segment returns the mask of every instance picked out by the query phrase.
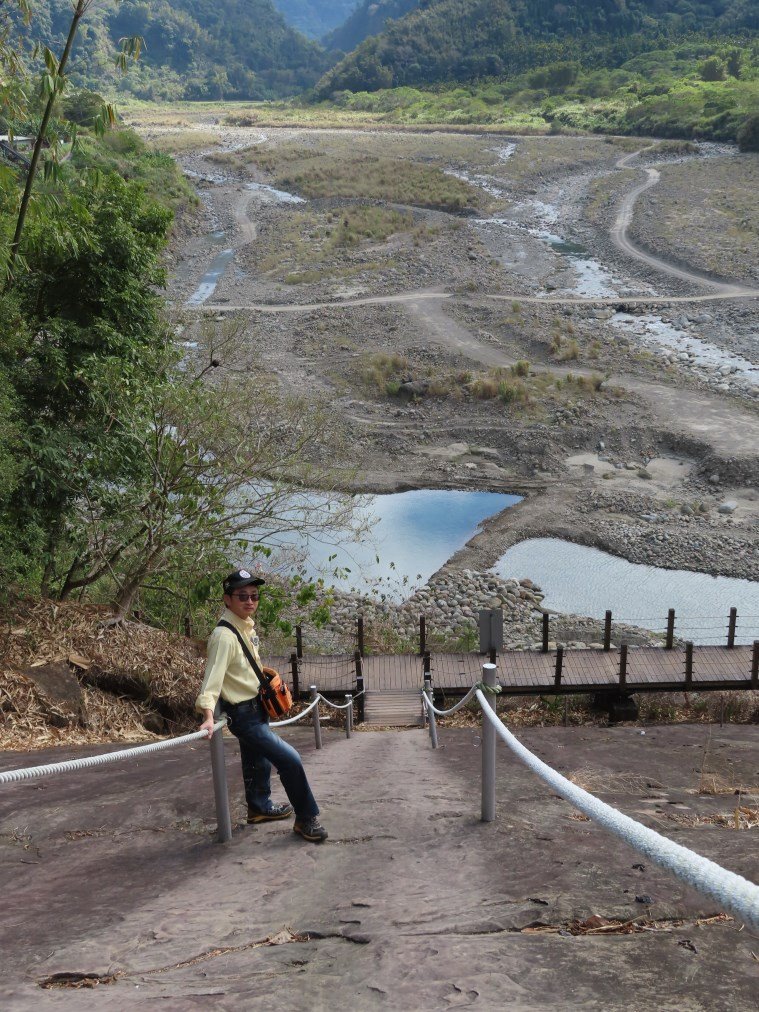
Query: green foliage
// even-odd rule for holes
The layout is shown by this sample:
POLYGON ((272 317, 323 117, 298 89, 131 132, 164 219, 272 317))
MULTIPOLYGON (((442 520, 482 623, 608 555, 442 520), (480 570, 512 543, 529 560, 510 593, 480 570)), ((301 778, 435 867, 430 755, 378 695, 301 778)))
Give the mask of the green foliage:
POLYGON ((737 49, 735 39, 716 40, 695 39, 635 56, 614 69, 581 67, 571 82, 559 88, 558 83, 571 67, 573 76, 578 64, 561 61, 508 77, 466 85, 442 86, 428 90, 406 87, 374 92, 341 91, 333 95, 333 102, 341 109, 365 112, 389 122, 410 123, 492 124, 516 131, 571 131, 661 136, 673 138, 736 141, 740 129, 759 106, 759 44, 755 42, 737 49), (729 70, 725 80, 703 81, 699 69, 712 57, 729 70), (537 82, 553 87, 532 87, 537 82))
MULTIPOLYGON (((580 63, 585 69, 614 68, 640 53, 670 45, 696 32, 715 34, 756 30, 759 26, 756 16, 741 0, 715 5, 697 0, 684 5, 680 0, 627 0, 626 4, 609 0, 567 0, 559 5, 550 0, 430 0, 409 10, 398 0, 383 31, 363 39, 354 51, 338 62, 319 82, 315 92, 320 99, 347 88, 352 91, 456 81, 469 82, 500 76, 512 77, 536 68, 554 68, 546 73, 535 72, 532 89, 561 89, 571 84, 580 63)), ((365 0, 363 21, 375 30, 387 7, 365 0)), ((363 15, 358 11, 352 20, 357 24, 363 15)))
POLYGON ((725 80, 727 73, 726 65, 718 58, 713 56, 703 62, 699 69, 700 76, 703 81, 712 82, 725 80))
MULTIPOLYGON (((330 64, 324 50, 291 28, 269 0, 227 0, 223 5, 205 0, 159 0, 149 3, 139 0, 99 0, 87 13, 86 31, 74 48, 73 82, 100 91, 119 92, 153 100, 263 98, 292 94, 309 87, 330 64), (128 66, 130 71, 125 77, 118 74, 128 66), (139 64, 132 64, 139 53, 139 64)), ((66 0, 41 0, 35 6, 32 28, 19 33, 59 53, 71 13, 66 0)))
POLYGON ((738 130, 737 135, 737 139, 739 147, 742 152, 755 152, 759 151, 759 113, 753 113, 745 118, 738 130))

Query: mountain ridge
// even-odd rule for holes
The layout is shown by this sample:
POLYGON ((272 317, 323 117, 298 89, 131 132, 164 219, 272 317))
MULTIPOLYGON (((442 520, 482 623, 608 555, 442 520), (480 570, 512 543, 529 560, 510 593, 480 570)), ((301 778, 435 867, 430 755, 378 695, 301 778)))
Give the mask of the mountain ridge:
MULTIPOLYGON (((415 86, 516 74, 560 60, 577 60, 589 66, 615 66, 637 54, 699 32, 735 32, 759 30, 759 10, 745 0, 566 0, 559 4, 550 0, 425 0, 397 20, 387 22, 382 33, 366 38, 326 73, 315 88, 320 99, 342 90, 367 91, 400 86, 415 86)), ((350 18, 356 25, 370 5, 366 3, 350 18)))

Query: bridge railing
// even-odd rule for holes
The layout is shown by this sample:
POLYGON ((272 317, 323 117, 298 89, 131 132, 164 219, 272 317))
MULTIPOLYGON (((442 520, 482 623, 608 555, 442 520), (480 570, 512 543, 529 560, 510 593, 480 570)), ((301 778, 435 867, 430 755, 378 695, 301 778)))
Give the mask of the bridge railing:
MULTIPOLYGON (((678 615, 674 607, 659 613, 652 612, 642 615, 620 614, 606 609, 603 618, 598 617, 600 640, 605 651, 613 650, 612 641, 630 640, 632 631, 637 628, 658 635, 666 650, 690 640, 696 645, 723 645, 730 649, 739 644, 748 645, 759 638, 759 615, 741 612, 737 607, 731 607, 727 614, 698 614, 678 615)), ((333 656, 309 654, 303 626, 298 624, 295 629, 296 647, 294 654, 302 665, 320 665, 330 668, 342 664, 344 678, 350 679, 350 668, 356 656, 366 656, 370 651, 367 644, 371 644, 371 619, 358 610, 352 635, 353 654, 333 656)), ((417 653, 421 658, 427 652, 443 652, 440 648, 441 635, 430 616, 421 612, 417 617, 419 634, 409 638, 407 625, 397 629, 398 639, 408 641, 407 652, 417 653)), ((556 640, 555 627, 566 616, 543 609, 539 633, 535 642, 545 652, 549 652, 549 643, 556 640)), ((472 618, 461 641, 476 639, 476 627, 472 618)), ((382 616, 382 628, 393 624, 393 616, 391 612, 382 616)), ((460 652, 471 652, 468 645, 461 647, 460 652)))
POLYGON ((482 681, 475 684, 467 698, 448 710, 438 710, 432 703, 430 685, 421 691, 423 705, 429 716, 430 736, 433 748, 437 747, 436 717, 453 713, 472 698, 476 698, 482 712, 481 758, 481 821, 493 822, 496 810, 496 745, 499 737, 511 751, 558 794, 596 823, 677 876, 690 886, 718 901, 722 907, 740 918, 752 929, 759 930, 759 886, 661 835, 620 812, 570 781, 532 753, 507 729, 490 704, 488 694, 492 698, 499 690, 496 681, 496 665, 488 663, 482 666, 482 681))

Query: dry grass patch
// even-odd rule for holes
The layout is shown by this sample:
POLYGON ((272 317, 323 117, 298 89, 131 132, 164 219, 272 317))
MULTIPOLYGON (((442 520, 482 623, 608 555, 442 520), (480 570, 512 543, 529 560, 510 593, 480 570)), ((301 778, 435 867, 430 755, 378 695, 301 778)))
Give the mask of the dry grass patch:
POLYGON ((222 142, 219 134, 201 130, 168 130, 161 133, 151 135, 148 140, 151 146, 162 153, 172 155, 178 155, 197 150, 219 146, 222 142))
POLYGON ((356 154, 325 151, 288 142, 272 146, 253 147, 241 151, 212 156, 212 160, 246 171, 251 166, 273 176, 276 186, 308 198, 356 198, 377 199, 399 204, 457 212, 477 206, 477 194, 466 182, 445 173, 439 168, 402 158, 394 158, 379 154, 356 154))

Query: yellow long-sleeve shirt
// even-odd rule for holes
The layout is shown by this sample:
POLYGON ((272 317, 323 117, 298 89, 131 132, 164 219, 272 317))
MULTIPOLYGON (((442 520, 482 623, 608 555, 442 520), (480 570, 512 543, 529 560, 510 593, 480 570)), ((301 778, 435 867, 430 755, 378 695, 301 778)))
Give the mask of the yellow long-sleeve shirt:
MULTIPOLYGON (((219 696, 230 703, 239 703, 255 697, 259 690, 259 680, 245 656, 237 638, 231 630, 216 626, 208 639, 206 668, 200 692, 195 703, 195 710, 214 709, 219 696)), ((240 619, 225 607, 221 618, 235 626, 244 637, 255 659, 260 666, 258 647, 259 640, 252 619, 240 619)))

